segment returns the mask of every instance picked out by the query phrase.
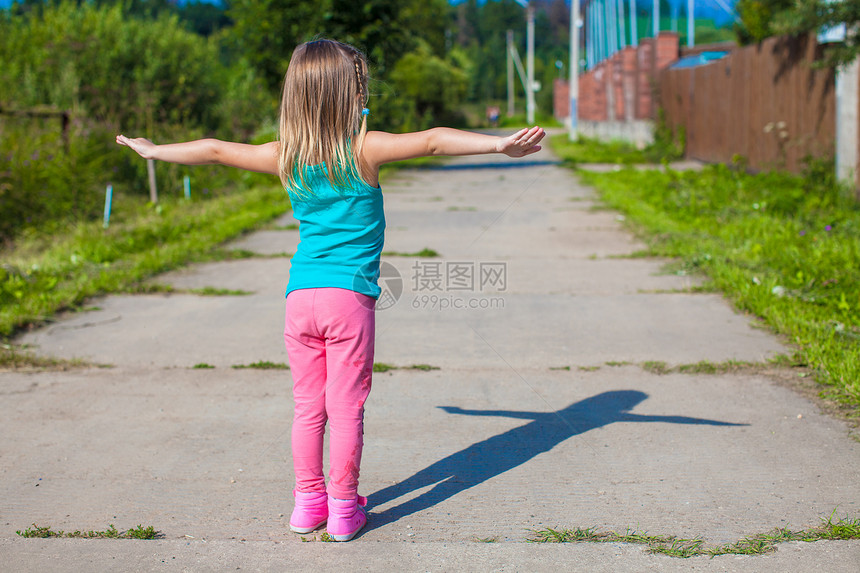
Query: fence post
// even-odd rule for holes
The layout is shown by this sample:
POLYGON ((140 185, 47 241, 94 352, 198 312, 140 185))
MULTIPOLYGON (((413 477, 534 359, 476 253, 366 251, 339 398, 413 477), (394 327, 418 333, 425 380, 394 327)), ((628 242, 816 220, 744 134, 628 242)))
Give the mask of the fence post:
POLYGON ((106 188, 105 208, 104 209, 103 226, 106 230, 109 226, 109 222, 111 213, 113 189, 112 184, 108 184, 106 188))
POLYGON ((836 174, 838 179, 847 183, 856 190, 857 183, 858 153, 858 106, 860 102, 858 95, 858 71, 860 67, 860 60, 856 59, 850 63, 837 69, 836 77, 836 174))
POLYGON ((150 199, 153 204, 157 203, 158 199, 156 180, 155 167, 153 159, 147 159, 147 168, 149 181, 150 193, 150 199))

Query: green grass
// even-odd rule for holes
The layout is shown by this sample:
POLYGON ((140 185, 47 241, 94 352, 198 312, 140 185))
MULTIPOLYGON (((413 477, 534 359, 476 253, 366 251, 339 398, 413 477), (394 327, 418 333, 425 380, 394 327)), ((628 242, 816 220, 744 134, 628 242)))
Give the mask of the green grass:
POLYGON ((160 293, 183 294, 192 294, 202 296, 246 296, 254 293, 250 291, 220 288, 208 286, 207 287, 187 289, 172 287, 174 286, 158 283, 136 283, 121 291, 130 294, 156 294, 160 293))
POLYGON ((804 178, 782 173, 747 174, 740 166, 711 165, 698 172, 623 169, 614 173, 579 172, 583 182, 596 188, 605 204, 624 213, 628 226, 648 243, 650 255, 678 258, 678 274, 703 274, 742 311, 761 317, 767 326, 798 348, 799 360, 813 370, 817 381, 825 386, 825 394, 848 405, 855 414, 860 414, 860 203, 834 181, 830 163, 811 163, 804 178))
POLYGON ((440 256, 438 252, 429 248, 425 248, 419 251, 411 253, 404 252, 388 251, 382 253, 383 256, 417 257, 420 258, 434 258, 440 256))
POLYGON ((576 141, 570 141, 568 134, 550 135, 550 143, 553 149, 563 157, 567 162, 575 164, 586 163, 603 163, 623 165, 629 165, 650 162, 644 150, 637 149, 633 144, 622 141, 615 141, 608 143, 599 143, 589 138, 581 137, 576 141))
POLYGON ((530 124, 527 121, 527 117, 525 113, 508 116, 503 112, 499 118, 498 127, 501 128, 515 131, 524 128, 538 125, 544 128, 559 127, 564 126, 550 114, 544 114, 536 111, 534 123, 530 124))
MULTIPOLYGON (((767 368, 769 364, 732 360, 720 362, 714 362, 703 360, 695 363, 681 364, 673 367, 662 361, 646 361, 640 364, 643 369, 654 374, 668 374, 672 373, 693 374, 708 374, 712 375, 743 371, 757 371, 767 368)), ((786 357, 781 356, 769 363, 773 366, 795 367, 799 365, 793 363, 786 357)))
POLYGON ((162 535, 151 526, 145 527, 141 525, 125 531, 119 531, 113 525, 109 525, 107 529, 102 531, 83 531, 77 530, 73 532, 56 531, 51 529, 50 526, 45 527, 34 524, 28 529, 15 531, 17 535, 27 538, 73 538, 96 539, 139 539, 148 540, 160 538, 162 535))
POLYGON ((392 365, 387 363, 374 363, 372 369, 373 373, 382 373, 387 372, 391 370, 397 369, 397 366, 392 365))
POLYGON ((189 203, 183 201, 165 202, 154 208, 141 208, 137 215, 104 230, 99 223, 79 224, 62 233, 19 239, 14 249, 3 253, 4 263, 0 271, 0 337, 7 338, 26 326, 43 322, 59 311, 79 306, 86 298, 102 294, 127 291, 151 276, 198 260, 232 256, 224 253, 209 254, 220 243, 258 226, 285 212, 290 207, 282 189, 271 187, 255 189, 205 201, 189 203))
POLYGON ((245 365, 232 365, 231 368, 236 369, 249 369, 272 370, 289 370, 289 366, 284 363, 276 363, 269 361, 259 361, 245 365))
POLYGON ((386 363, 374 363, 372 369, 373 372, 380 373, 388 372, 392 370, 415 370, 424 371, 439 370, 439 367, 426 364, 414 364, 410 366, 398 366, 386 363))
POLYGON ((705 556, 713 557, 721 555, 761 555, 776 551, 778 544, 790 541, 811 542, 823 540, 843 540, 860 539, 860 519, 851 519, 847 517, 834 522, 832 515, 817 527, 796 531, 785 528, 776 528, 770 532, 747 537, 733 543, 721 545, 708 545, 700 538, 687 539, 664 535, 652 535, 628 529, 623 535, 613 532, 601 532, 594 528, 554 529, 550 528, 533 531, 529 541, 539 543, 626 543, 644 545, 650 553, 682 558, 705 556))
POLYGON ((243 290, 219 288, 208 286, 206 287, 191 289, 181 289, 176 292, 192 294, 202 296, 244 296, 254 294, 253 292, 243 290))
MULTIPOLYGON (((39 356, 20 346, 0 343, 0 371, 9 370, 67 370, 75 368, 84 368, 94 366, 94 365, 83 360, 79 359, 63 359, 39 356)), ((100 367, 107 367, 104 365, 97 365, 100 367)))
POLYGON ((404 368, 411 370, 427 371, 436 370, 440 370, 440 367, 430 365, 421 363, 423 364, 414 364, 404 368))
POLYGON ((559 134, 550 137, 549 145, 559 154, 566 163, 574 165, 581 164, 612 164, 622 166, 651 163, 660 163, 681 158, 683 149, 678 144, 658 138, 656 142, 646 147, 640 149, 631 143, 619 140, 604 142, 581 136, 575 141, 570 141, 568 134, 559 134))

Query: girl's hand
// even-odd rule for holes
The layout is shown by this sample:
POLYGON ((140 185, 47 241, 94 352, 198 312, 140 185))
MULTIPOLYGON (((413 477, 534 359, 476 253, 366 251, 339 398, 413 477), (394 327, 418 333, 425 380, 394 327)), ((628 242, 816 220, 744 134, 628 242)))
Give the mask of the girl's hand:
POLYGON ((536 126, 530 129, 526 128, 510 136, 501 139, 498 144, 497 151, 514 158, 521 157, 540 151, 541 147, 538 143, 543 139, 546 134, 544 129, 536 126))
POLYGON ((155 149, 158 147, 150 141, 144 138, 137 138, 131 139, 123 135, 118 135, 116 138, 116 143, 130 148, 136 152, 142 157, 146 159, 154 159, 155 149))
POLYGON ((277 175, 279 145, 278 141, 257 145, 228 142, 212 139, 202 139, 185 142, 157 145, 144 138, 130 138, 119 134, 116 138, 117 144, 127 146, 144 158, 187 165, 215 164, 239 168, 245 170, 277 175))

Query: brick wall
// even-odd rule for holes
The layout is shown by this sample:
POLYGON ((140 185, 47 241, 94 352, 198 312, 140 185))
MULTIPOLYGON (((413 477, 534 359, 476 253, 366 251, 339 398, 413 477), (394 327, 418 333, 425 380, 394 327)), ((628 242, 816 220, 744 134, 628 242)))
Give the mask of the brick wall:
MULTIPOLYGON (((657 39, 649 38, 642 39, 639 46, 625 48, 579 77, 578 119, 597 122, 654 119, 656 114, 655 92, 658 81, 658 74, 679 58, 679 37, 677 33, 661 32, 657 39)), ((554 111, 556 119, 563 120, 569 116, 569 84, 557 79, 554 85, 554 111)))

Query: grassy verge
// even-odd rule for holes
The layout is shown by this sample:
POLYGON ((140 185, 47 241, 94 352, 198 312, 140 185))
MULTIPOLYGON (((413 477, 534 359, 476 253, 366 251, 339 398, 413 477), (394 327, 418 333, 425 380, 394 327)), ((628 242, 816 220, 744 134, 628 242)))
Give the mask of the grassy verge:
POLYGON ((669 134, 664 134, 650 145, 641 149, 631 143, 619 140, 608 142, 601 142, 589 138, 581 137, 576 141, 570 141, 568 134, 559 134, 550 137, 550 145, 554 151, 569 163, 575 164, 588 163, 595 163, 621 165, 631 165, 649 163, 657 163, 679 159, 683 156, 683 150, 680 143, 676 143, 669 134))
POLYGON ((284 191, 276 187, 261 187, 201 202, 166 201, 155 207, 140 207, 136 214, 104 230, 99 223, 80 224, 63 232, 55 232, 48 236, 32 236, 19 240, 13 251, 4 253, 0 271, 0 338, 8 338, 22 328, 45 321, 58 311, 74 308, 88 297, 127 290, 147 277, 205 258, 220 243, 258 226, 285 212, 290 207, 284 191))
MULTIPOLYGON (((621 170, 613 173, 579 172, 583 182, 598 189, 600 196, 609 206, 624 213, 629 224, 648 244, 651 255, 680 258, 679 273, 702 272, 742 310, 760 316, 772 329, 798 346, 796 359, 814 370, 817 381, 827 386, 825 394, 849 405, 854 415, 860 414, 860 204, 834 182, 830 165, 812 165, 804 178, 780 173, 751 174, 723 165, 712 165, 699 172, 621 170)), ((564 147, 556 151, 565 156, 564 147)))

